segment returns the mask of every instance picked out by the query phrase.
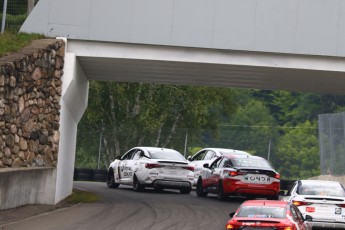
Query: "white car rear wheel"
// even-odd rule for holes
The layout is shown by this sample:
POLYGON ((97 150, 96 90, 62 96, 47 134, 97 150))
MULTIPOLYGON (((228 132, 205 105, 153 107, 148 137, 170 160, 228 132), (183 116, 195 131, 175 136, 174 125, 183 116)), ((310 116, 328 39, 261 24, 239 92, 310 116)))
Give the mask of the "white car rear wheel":
POLYGON ((140 183, 136 176, 134 176, 133 181, 133 190, 137 192, 141 192, 144 191, 145 188, 146 187, 141 184, 140 183))

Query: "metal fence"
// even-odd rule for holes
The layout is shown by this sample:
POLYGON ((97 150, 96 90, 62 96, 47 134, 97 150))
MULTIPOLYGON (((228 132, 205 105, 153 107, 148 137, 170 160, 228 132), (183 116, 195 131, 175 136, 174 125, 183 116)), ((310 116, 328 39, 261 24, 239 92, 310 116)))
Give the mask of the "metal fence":
MULTIPOLYGON (((244 125, 228 126, 220 126, 217 134, 212 130, 205 129, 196 131, 191 129, 181 129, 178 133, 174 134, 171 141, 175 145, 171 146, 158 146, 172 148, 177 150, 186 156, 190 155, 203 148, 210 147, 214 147, 236 149, 246 151, 256 155, 261 156, 270 161, 276 167, 282 167, 282 161, 277 153, 282 132, 285 130, 281 127, 257 126, 242 126, 244 125)), ((91 127, 78 125, 78 132, 76 158, 76 167, 83 168, 106 169, 111 161, 115 159, 115 155, 121 155, 127 151, 130 147, 138 146, 138 142, 127 146, 120 145, 119 153, 115 153, 113 148, 109 151, 105 146, 105 143, 114 146, 114 144, 110 143, 109 136, 116 135, 106 130, 99 125, 91 127)), ((156 136, 149 134, 147 140, 140 145, 146 146, 155 146, 151 141, 156 136)), ((117 135, 119 139, 127 140, 131 134, 130 132, 123 132, 117 135)), ((297 159, 290 159, 290 162, 296 167, 302 167, 297 159)), ((300 137, 307 139, 310 135, 310 130, 305 130, 305 134, 300 137)), ((110 130, 112 126, 103 124, 103 126, 110 130)), ((317 130, 314 130, 316 136, 317 130)))
POLYGON ((38 0, 1 0, 0 4, 1 12, 1 33, 6 32, 17 33, 27 17, 34 7, 37 4, 38 0))
POLYGON ((345 112, 340 113, 332 114, 323 114, 319 115, 318 120, 319 132, 320 154, 320 171, 322 175, 335 175, 337 176, 345 174, 345 112))

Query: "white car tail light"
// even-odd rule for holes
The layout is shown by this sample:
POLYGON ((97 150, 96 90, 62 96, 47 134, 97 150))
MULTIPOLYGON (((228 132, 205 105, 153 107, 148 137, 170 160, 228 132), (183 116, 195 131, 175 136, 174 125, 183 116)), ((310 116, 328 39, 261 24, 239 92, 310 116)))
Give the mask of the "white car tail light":
POLYGON ((345 208, 345 204, 337 204, 338 207, 345 208))
POLYGON ((279 179, 280 179, 280 174, 278 173, 277 172, 274 176, 274 178, 279 179))
POLYGON ((310 202, 296 201, 293 200, 292 203, 297 206, 301 206, 310 205, 311 203, 310 202))
POLYGON ((247 173, 236 171, 229 171, 228 174, 230 177, 234 177, 240 175, 244 175, 247 173))
POLYGON ((194 167, 192 166, 185 166, 181 168, 188 170, 189 170, 193 172, 194 172, 194 167))
POLYGON ((161 165, 156 163, 146 163, 145 166, 145 168, 151 169, 156 168, 161 168, 161 165))

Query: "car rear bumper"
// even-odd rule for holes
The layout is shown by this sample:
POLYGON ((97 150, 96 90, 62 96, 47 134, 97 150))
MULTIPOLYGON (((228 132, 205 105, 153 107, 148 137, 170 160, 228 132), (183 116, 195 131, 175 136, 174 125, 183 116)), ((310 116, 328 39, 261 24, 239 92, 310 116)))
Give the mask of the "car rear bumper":
POLYGON ((244 183, 238 180, 234 180, 228 179, 230 180, 224 180, 223 183, 224 192, 228 194, 247 195, 254 195, 271 196, 275 196, 279 193, 280 187, 280 186, 279 182, 274 182, 270 184, 250 184, 244 183))
POLYGON ((183 188, 189 188, 193 185, 189 182, 185 181, 178 181, 160 180, 156 180, 153 182, 153 186, 155 187, 164 188, 178 189, 183 188))
POLYGON ((332 229, 345 229, 345 223, 341 222, 329 222, 313 221, 308 221, 310 222, 307 222, 311 224, 313 228, 317 228, 332 229))

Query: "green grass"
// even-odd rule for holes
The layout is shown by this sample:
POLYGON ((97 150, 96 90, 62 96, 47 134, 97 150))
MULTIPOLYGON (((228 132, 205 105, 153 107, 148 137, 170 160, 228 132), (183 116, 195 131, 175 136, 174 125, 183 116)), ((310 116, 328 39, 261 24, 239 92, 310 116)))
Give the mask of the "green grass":
POLYGON ((68 197, 66 199, 67 203, 71 204, 84 203, 95 202, 100 200, 100 197, 97 195, 93 193, 85 191, 78 190, 74 189, 72 194, 68 197))
POLYGON ((1 34, 0 35, 0 57, 5 56, 9 54, 17 51, 23 48, 31 43, 31 41, 44 38, 44 35, 35 34, 19 33, 16 34, 5 32, 1 34))

